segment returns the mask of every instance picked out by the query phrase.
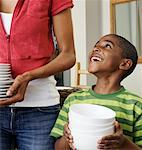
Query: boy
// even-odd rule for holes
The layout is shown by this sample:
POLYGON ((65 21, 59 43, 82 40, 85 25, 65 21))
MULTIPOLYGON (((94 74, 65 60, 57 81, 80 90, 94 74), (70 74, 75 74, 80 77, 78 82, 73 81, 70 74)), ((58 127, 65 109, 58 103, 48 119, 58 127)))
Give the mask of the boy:
POLYGON ((113 149, 136 150, 142 148, 142 98, 133 94, 128 91, 120 84, 123 79, 132 73, 137 63, 138 56, 135 47, 128 41, 124 38, 118 35, 110 34, 103 37, 98 41, 94 47, 92 52, 89 58, 89 66, 88 71, 93 74, 97 77, 96 85, 92 86, 92 89, 88 89, 73 93, 65 100, 62 110, 61 110, 55 125, 51 133, 52 136, 58 138, 55 145, 55 149, 60 150, 68 149, 73 148, 74 150, 73 144, 73 140, 69 129, 67 124, 68 122, 68 116, 69 108, 72 104, 81 103, 85 103, 101 105, 105 106, 112 109, 116 112, 116 120, 119 121, 115 123, 116 132, 112 135, 106 136, 98 141, 98 149, 113 149), (118 123, 119 122, 122 128, 122 130, 118 123))

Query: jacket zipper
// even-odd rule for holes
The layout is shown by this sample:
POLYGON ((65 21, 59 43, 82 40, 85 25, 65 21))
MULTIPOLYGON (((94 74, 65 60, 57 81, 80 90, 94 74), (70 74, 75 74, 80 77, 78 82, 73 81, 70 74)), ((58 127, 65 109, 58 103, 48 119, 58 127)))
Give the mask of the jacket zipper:
POLYGON ((11 64, 11 58, 10 45, 10 35, 8 35, 6 34, 7 45, 9 46, 7 46, 8 52, 8 63, 11 64))

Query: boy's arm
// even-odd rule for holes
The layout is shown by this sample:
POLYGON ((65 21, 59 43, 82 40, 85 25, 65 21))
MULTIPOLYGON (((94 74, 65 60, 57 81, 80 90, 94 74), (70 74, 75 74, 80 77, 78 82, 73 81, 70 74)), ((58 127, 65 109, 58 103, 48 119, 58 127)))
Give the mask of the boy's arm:
POLYGON ((72 94, 68 96, 64 102, 64 104, 62 108, 63 109, 61 109, 55 124, 50 134, 52 136, 56 138, 57 139, 55 143, 55 150, 69 150, 70 148, 69 144, 67 143, 69 143, 67 139, 68 139, 68 133, 69 133, 71 132, 67 130, 69 130, 68 127, 68 115, 70 104, 70 98, 73 99, 73 98, 72 94), (67 132, 67 136, 66 134, 67 132))
POLYGON ((135 112, 134 119, 135 120, 133 128, 133 139, 134 143, 140 147, 141 147, 141 148, 138 149, 142 149, 142 102, 142 98, 140 98, 140 100, 135 104, 134 111, 135 112))
POLYGON ((115 124, 115 128, 116 132, 115 133, 111 135, 105 136, 100 140, 98 142, 98 148, 102 150, 113 149, 128 150, 141 150, 141 148, 139 147, 134 143, 127 138, 123 133, 123 132, 122 128, 121 128, 119 123, 116 120, 115 124))
POLYGON ((70 147, 64 136, 63 136, 59 138, 58 138, 55 144, 55 150, 70 150, 70 147))
POLYGON ((131 150, 129 149, 136 150, 142 150, 142 148, 139 147, 131 141, 125 136, 124 135, 125 141, 122 145, 120 149, 121 150, 131 150))
POLYGON ((73 138, 71 134, 71 132, 67 123, 66 125, 65 123, 64 127, 63 136, 58 139, 57 140, 55 144, 55 150, 71 150, 69 149, 75 150, 75 148, 73 144, 73 138))

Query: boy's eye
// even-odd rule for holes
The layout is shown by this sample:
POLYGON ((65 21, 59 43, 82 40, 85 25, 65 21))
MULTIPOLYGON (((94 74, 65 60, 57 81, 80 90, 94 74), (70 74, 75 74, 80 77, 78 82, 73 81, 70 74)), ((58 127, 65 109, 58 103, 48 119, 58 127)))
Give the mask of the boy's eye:
POLYGON ((110 44, 106 44, 105 47, 107 48, 111 48, 111 45, 110 44))

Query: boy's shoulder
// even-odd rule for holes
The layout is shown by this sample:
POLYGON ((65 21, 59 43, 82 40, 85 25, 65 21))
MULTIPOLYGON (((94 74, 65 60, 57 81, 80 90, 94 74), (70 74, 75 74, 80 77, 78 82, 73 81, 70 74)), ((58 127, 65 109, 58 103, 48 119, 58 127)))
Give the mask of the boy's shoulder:
POLYGON ((65 101, 66 102, 74 100, 79 98, 80 100, 80 98, 85 96, 90 95, 89 90, 90 89, 81 89, 75 92, 70 93, 67 97, 65 101))
POLYGON ((68 105, 78 103, 84 99, 85 98, 90 96, 90 94, 89 89, 81 89, 75 92, 72 92, 72 93, 68 95, 64 102, 65 105, 68 105))
POLYGON ((79 96, 89 93, 89 89, 81 89, 77 91, 70 94, 68 97, 77 96, 79 96))
POLYGON ((142 102, 142 97, 139 95, 133 92, 128 89, 125 89, 125 94, 128 100, 129 99, 135 99, 135 100, 140 102, 141 104, 142 102))

